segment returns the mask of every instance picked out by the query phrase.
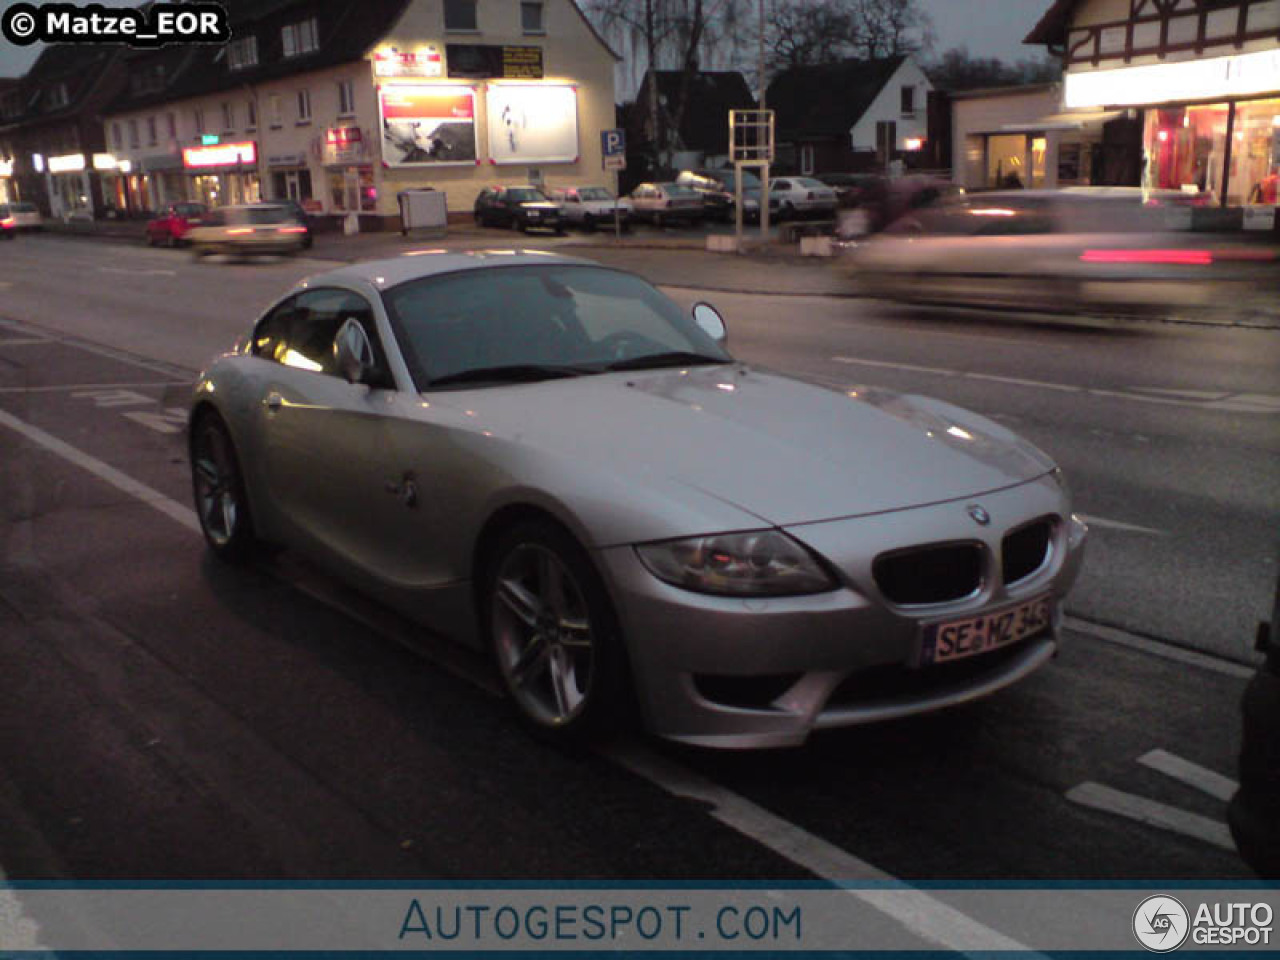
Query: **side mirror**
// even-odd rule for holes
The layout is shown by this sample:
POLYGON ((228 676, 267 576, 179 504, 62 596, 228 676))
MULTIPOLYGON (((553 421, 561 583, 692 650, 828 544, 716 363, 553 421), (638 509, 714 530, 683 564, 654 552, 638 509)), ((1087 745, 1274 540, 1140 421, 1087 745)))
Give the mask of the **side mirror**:
POLYGON ((723 346, 727 343, 727 330, 724 320, 716 309, 707 302, 698 302, 692 309, 692 316, 696 324, 719 344, 723 346))
POLYGON ((340 327, 335 337, 333 347, 336 367, 341 376, 350 383, 364 383, 368 381, 373 371, 374 361, 372 348, 364 329, 356 320, 348 318, 340 327))

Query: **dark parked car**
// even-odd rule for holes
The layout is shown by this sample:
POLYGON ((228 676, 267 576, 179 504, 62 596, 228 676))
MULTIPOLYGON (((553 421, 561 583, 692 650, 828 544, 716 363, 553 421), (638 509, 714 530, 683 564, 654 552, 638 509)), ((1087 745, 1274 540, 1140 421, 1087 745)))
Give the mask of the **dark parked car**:
POLYGON ((1259 626, 1258 647, 1268 655, 1247 688, 1243 700, 1243 738, 1239 766, 1239 788, 1228 807, 1228 818, 1234 839, 1243 858, 1261 877, 1280 880, 1280 645, 1276 634, 1280 627, 1280 579, 1278 579, 1271 620, 1259 626))
MULTIPOLYGON (((697 192, 702 197, 704 216, 708 219, 727 221, 733 219, 736 199, 736 178, 734 169, 696 169, 682 171, 677 175, 676 182, 697 192)), ((758 176, 745 170, 742 177, 744 218, 753 222, 759 219, 762 184, 758 176)), ((770 213, 775 213, 779 208, 778 198, 770 196, 770 213)))
POLYGON ((311 220, 310 216, 302 204, 296 200, 290 199, 260 201, 264 204, 285 208, 299 224, 307 229, 303 236, 302 249, 308 249, 313 246, 313 236, 311 220))
POLYGON ((550 199, 537 187, 530 185, 487 188, 481 191, 475 202, 474 212, 476 225, 503 227, 526 232, 532 229, 547 229, 561 235, 564 231, 562 208, 550 199))
POLYGON ((186 235, 191 228, 200 224, 209 210, 203 203, 181 202, 168 205, 154 218, 146 224, 146 239, 149 245, 179 246, 185 242, 186 235))

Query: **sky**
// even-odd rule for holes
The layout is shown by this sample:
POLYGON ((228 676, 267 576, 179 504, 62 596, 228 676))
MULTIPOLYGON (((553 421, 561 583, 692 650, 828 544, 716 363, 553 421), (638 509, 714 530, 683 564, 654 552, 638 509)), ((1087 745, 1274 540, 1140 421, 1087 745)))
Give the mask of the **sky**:
MULTIPOLYGON (((1011 61, 1040 54, 1043 49, 1023 45, 1021 41, 1050 4, 1052 0, 917 0, 933 20, 935 37, 934 52, 940 53, 952 47, 966 46, 974 56, 997 57, 1011 61)), ((19 48, 0 38, 0 77, 19 75, 27 69, 38 51, 37 47, 19 48)), ((130 5, 137 0, 100 0, 104 5, 116 6, 130 5)), ((18 0, 0 0, 0 12, 12 5, 18 0)))

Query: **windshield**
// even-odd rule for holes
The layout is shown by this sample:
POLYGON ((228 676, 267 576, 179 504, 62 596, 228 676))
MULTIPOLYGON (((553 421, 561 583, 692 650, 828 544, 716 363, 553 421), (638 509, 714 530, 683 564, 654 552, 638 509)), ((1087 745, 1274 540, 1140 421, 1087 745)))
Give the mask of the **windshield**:
POLYGON ((538 190, 531 188, 516 188, 508 191, 507 196, 519 203, 547 201, 547 197, 538 190))
POLYGON ((698 197, 699 195, 696 190, 683 184, 670 183, 660 185, 668 197, 698 197))
POLYGON ((16 213, 28 213, 35 212, 36 208, 33 204, 24 202, 18 202, 11 204, 10 209, 16 213))
POLYGON ((185 203, 180 203, 175 205, 174 210, 177 215, 183 217, 199 217, 205 212, 205 208, 201 204, 185 203))
POLYGON ((247 213, 247 222, 254 224, 269 224, 285 222, 292 220, 292 215, 286 208, 277 206, 264 206, 250 208, 247 213))
POLYGON ((609 201, 613 199, 612 195, 605 189, 601 187, 582 188, 579 192, 579 198, 583 201, 609 201))
POLYGON ((539 265, 470 270, 403 283, 382 295, 415 384, 421 390, 450 380, 475 386, 487 379, 497 382, 532 379, 531 372, 543 376, 578 375, 645 366, 676 366, 697 362, 730 363, 731 357, 685 313, 645 281, 633 275, 602 268, 571 265, 539 265), (478 371, 493 371, 492 377, 479 376, 478 371))

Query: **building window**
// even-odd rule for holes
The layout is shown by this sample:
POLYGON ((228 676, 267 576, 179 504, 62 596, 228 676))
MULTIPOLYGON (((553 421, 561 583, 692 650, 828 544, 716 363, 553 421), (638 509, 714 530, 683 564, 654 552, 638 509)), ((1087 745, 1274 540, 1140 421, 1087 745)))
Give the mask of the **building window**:
POLYGON ((877 121, 876 128, 876 142, 877 158, 880 163, 888 163, 894 159, 897 146, 897 126, 895 121, 877 121))
POLYGON ((354 83, 350 80, 343 80, 338 82, 338 99, 339 103, 338 112, 340 116, 351 115, 355 114, 354 89, 354 83))
POLYGON ((128 122, 130 148, 137 148, 139 145, 139 136, 137 120, 131 118, 128 122))
POLYGON ((297 122, 300 124, 309 123, 311 119, 311 104, 309 90, 304 88, 297 91, 296 99, 297 105, 297 122))
POLYGON ((202 109, 198 108, 194 110, 194 121, 196 134, 201 135, 205 133, 204 113, 202 109))
POLYGON ((807 175, 812 175, 815 171, 815 152, 813 144, 805 144, 800 147, 800 169, 802 174, 807 175))
POLYGON ((121 128, 119 122, 112 123, 112 138, 113 146, 118 149, 123 147, 123 144, 121 128))
POLYGON ((478 31, 477 13, 475 0, 445 0, 444 6, 445 26, 446 31, 478 31))
POLYGON ((176 116, 173 112, 169 112, 166 117, 167 125, 167 134, 170 139, 176 139, 177 135, 176 122, 176 116))
POLYGON ((298 23, 286 25, 282 29, 283 56, 287 58, 298 56, 318 49, 318 31, 316 18, 312 17, 298 23))
POLYGON ((245 69, 258 64, 258 57, 256 37, 251 35, 234 40, 227 47, 227 60, 229 69, 233 71, 245 69))
POLYGON ((147 118, 147 130, 148 144, 152 146, 156 145, 157 141, 157 128, 155 115, 147 118))
POLYGON ((544 4, 539 0, 524 0, 520 6, 522 31, 527 34, 541 34, 545 32, 543 20, 543 10, 544 4))
POLYGON ((249 100, 245 102, 247 125, 246 130, 253 130, 257 127, 256 104, 254 100, 249 100))
POLYGON ((269 123, 272 129, 279 129, 282 124, 282 116, 281 97, 277 94, 271 94, 269 97, 269 123))
POLYGON ((231 103, 225 101, 221 106, 223 122, 223 130, 229 132, 235 130, 234 113, 234 109, 231 103))
POLYGON ((903 116, 914 116, 915 112, 915 87, 908 85, 901 86, 901 112, 903 116))

